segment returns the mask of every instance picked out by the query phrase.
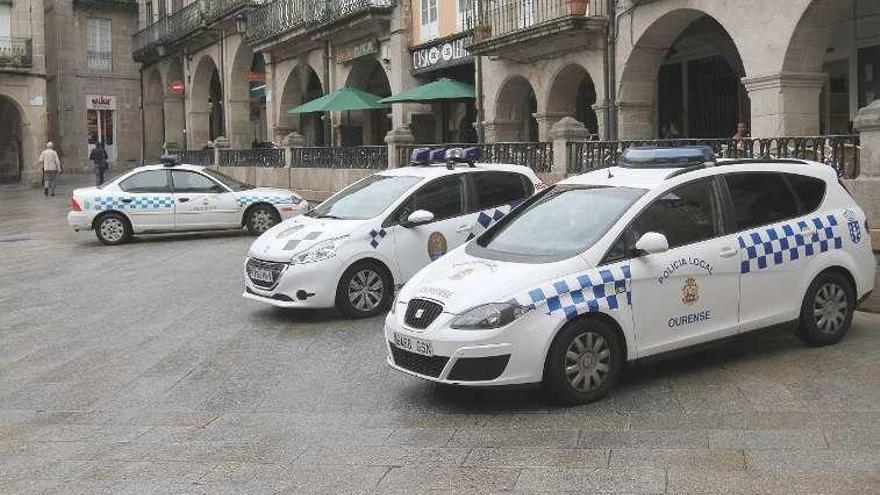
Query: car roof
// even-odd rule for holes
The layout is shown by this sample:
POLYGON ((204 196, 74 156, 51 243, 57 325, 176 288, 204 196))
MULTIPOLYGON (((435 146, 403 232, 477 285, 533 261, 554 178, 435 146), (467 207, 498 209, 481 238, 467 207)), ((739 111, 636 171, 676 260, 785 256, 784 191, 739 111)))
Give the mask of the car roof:
POLYGON ((534 172, 528 167, 520 165, 487 163, 475 163, 473 168, 465 164, 458 164, 452 169, 447 168, 446 164, 439 164, 408 166, 392 169, 385 169, 378 171, 379 174, 393 176, 414 176, 426 178, 433 178, 448 175, 463 173, 471 173, 481 171, 491 171, 514 172, 526 175, 531 178, 534 177, 534 172))
POLYGON ((205 166, 200 166, 185 164, 181 164, 170 166, 164 165, 166 164, 154 164, 146 165, 134 168, 133 171, 161 170, 167 169, 170 170, 180 170, 201 171, 205 169, 205 166))

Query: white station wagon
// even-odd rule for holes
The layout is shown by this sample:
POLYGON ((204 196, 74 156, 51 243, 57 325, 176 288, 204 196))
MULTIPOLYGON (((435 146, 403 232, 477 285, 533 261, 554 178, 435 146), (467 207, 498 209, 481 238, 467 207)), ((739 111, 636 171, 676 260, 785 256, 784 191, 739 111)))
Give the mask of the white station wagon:
POLYGON ((855 307, 874 289, 875 264, 864 215, 829 166, 807 161, 715 161, 710 149, 630 149, 618 166, 570 178, 535 196, 476 239, 421 270, 404 286, 384 324, 389 366, 415 376, 446 384, 484 386, 542 383, 553 396, 566 403, 584 403, 606 395, 627 363, 786 322, 795 324, 797 335, 810 346, 836 344, 849 329, 855 307))

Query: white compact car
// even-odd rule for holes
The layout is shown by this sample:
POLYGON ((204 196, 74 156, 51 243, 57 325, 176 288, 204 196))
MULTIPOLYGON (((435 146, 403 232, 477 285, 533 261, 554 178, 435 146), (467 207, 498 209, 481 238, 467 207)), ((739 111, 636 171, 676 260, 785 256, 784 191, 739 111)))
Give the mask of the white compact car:
POLYGON ((601 398, 612 386, 627 363, 778 324, 797 323, 797 335, 809 345, 819 346, 837 343, 848 330, 856 305, 874 289, 875 264, 864 215, 829 166, 807 161, 715 161, 708 148, 658 149, 635 148, 626 152, 619 166, 570 178, 535 196, 481 236, 423 269, 403 287, 385 322, 389 366, 418 377, 447 384, 485 386, 543 383, 553 396, 566 403, 582 403, 601 398))
POLYGON ((204 167, 176 164, 176 157, 163 157, 163 164, 139 167, 100 186, 73 190, 67 223, 75 230, 95 230, 98 239, 104 244, 113 245, 125 243, 135 234, 235 229, 245 227, 253 235, 261 234, 283 220, 299 215, 310 208, 309 203, 289 190, 251 186, 204 167))
MULTIPOLYGON (((421 149, 414 152, 414 166, 379 172, 355 183, 330 198, 305 215, 283 222, 258 238, 250 248, 245 264, 245 298, 287 308, 324 308, 336 306, 350 317, 369 317, 388 309, 394 297, 395 286, 401 285, 424 266, 482 232, 539 189, 545 187, 531 169, 522 166, 472 163, 477 157, 474 150, 450 150, 448 164, 433 163, 427 159, 429 150, 421 149)), ((434 150, 435 160, 443 150, 434 150)))

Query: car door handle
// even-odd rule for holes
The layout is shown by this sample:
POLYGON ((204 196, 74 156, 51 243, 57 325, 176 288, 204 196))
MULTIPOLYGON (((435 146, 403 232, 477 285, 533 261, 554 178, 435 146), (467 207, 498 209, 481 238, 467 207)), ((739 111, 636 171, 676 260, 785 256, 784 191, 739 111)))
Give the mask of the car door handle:
POLYGON ((131 198, 122 198, 121 201, 123 203, 128 204, 132 202, 134 200, 131 198))
POLYGON ((177 200, 181 203, 184 203, 190 201, 190 198, 182 197, 184 198, 180 198, 177 200))
POLYGON ((470 225, 461 225, 456 229, 456 233, 463 233, 472 230, 472 226, 470 225))
POLYGON ((723 258, 729 258, 735 256, 739 254, 739 251, 735 249, 728 246, 724 248, 720 251, 719 256, 723 258))

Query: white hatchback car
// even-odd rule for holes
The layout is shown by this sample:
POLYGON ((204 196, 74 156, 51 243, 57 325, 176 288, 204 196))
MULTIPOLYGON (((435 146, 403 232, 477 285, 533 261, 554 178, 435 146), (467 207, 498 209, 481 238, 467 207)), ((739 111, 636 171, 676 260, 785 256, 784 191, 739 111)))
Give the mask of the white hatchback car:
POLYGON ((288 190, 251 186, 201 166, 177 165, 175 156, 166 156, 162 164, 139 167, 97 187, 75 189, 72 194, 68 223, 74 230, 94 230, 98 239, 104 244, 113 245, 125 243, 135 234, 222 230, 246 227, 252 235, 259 235, 283 220, 301 214, 310 208, 310 204, 298 195, 288 190))
POLYGON ((709 149, 631 149, 618 166, 570 178, 534 197, 478 238, 423 269, 403 287, 384 325, 390 367, 435 382, 459 385, 486 386, 543 383, 555 398, 570 404, 600 399, 612 386, 627 363, 778 324, 797 323, 797 335, 809 345, 821 346, 838 342, 849 329, 855 307, 874 289, 875 263, 864 215, 827 165, 803 161, 715 161, 709 149))
MULTIPOLYGON (((412 166, 379 172, 356 182, 319 205, 309 213, 278 225, 257 239, 250 248, 244 267, 245 298, 285 308, 326 308, 336 306, 350 317, 368 317, 386 311, 393 299, 395 287, 402 284, 423 267, 482 232, 544 186, 530 168, 514 165, 459 163, 445 165, 421 160, 412 166)), ((451 153, 463 161, 475 159, 475 155, 465 156, 461 149, 451 153)))

